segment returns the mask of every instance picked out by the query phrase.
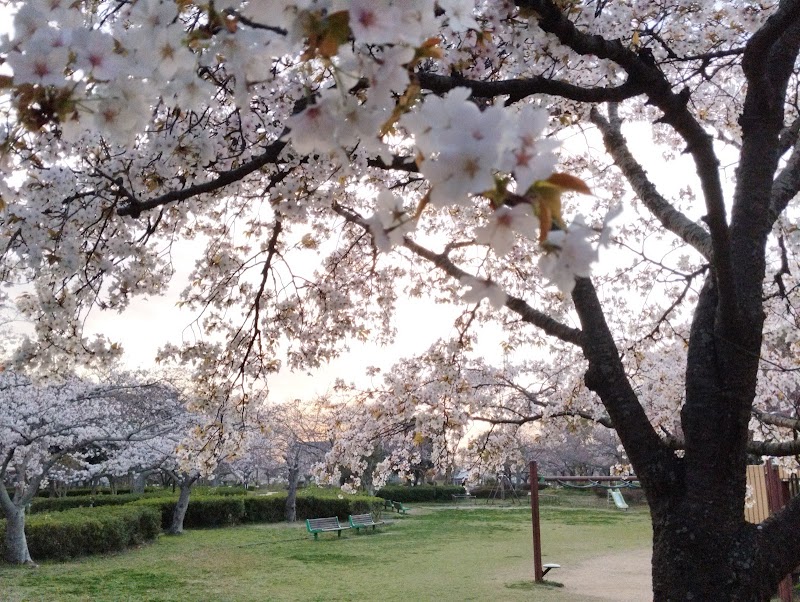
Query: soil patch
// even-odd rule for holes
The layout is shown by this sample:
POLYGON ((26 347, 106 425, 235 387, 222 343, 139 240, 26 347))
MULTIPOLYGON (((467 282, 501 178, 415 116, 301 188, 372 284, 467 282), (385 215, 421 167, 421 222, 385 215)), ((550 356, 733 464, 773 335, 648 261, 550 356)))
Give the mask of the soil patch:
POLYGON ((548 578, 564 584, 564 591, 575 595, 575 599, 598 602, 652 602, 651 556, 653 552, 648 548, 613 553, 590 559, 573 566, 563 565, 549 574, 548 578))

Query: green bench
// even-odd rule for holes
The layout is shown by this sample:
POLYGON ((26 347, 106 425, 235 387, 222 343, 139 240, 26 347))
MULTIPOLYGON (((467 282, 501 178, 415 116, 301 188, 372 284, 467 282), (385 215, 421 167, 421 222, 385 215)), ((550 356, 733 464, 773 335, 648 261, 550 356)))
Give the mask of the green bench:
POLYGON ((329 532, 336 531, 339 537, 341 537, 341 531, 347 529, 352 528, 348 525, 341 526, 337 517, 328 517, 326 518, 306 519, 306 524, 308 532, 313 534, 315 540, 318 539, 318 534, 322 532, 329 532))
POLYGON ((348 519, 350 527, 356 529, 358 534, 360 528, 364 528, 366 529, 371 526, 374 532, 376 526, 385 524, 383 520, 375 521, 371 514, 359 514, 357 515, 349 515, 349 519, 348 519))
POLYGON ((395 502, 392 502, 393 509, 399 513, 403 514, 407 514, 410 510, 410 508, 403 505, 403 503, 394 501, 395 502))

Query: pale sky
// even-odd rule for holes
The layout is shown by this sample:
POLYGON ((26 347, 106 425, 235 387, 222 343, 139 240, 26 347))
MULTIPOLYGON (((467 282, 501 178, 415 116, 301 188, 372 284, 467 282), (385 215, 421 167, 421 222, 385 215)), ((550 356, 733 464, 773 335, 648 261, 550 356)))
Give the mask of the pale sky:
MULTIPOLYGON (((369 382, 364 375, 366 366, 378 366, 385 370, 401 358, 424 352, 437 339, 451 337, 455 331, 453 325, 455 319, 464 309, 453 306, 439 305, 424 299, 400 300, 397 316, 397 336, 391 346, 353 343, 349 352, 319 370, 294 372, 285 370, 269 379, 270 396, 276 401, 295 398, 306 399, 326 392, 338 377, 365 385, 369 382)), ((124 314, 95 310, 86 324, 87 335, 101 333, 110 339, 121 343, 124 348, 123 362, 131 368, 154 368, 157 350, 167 342, 178 344, 184 339, 190 340, 195 336, 190 327, 194 316, 192 312, 180 309, 175 305, 185 280, 185 274, 176 274, 168 296, 150 299, 136 298, 124 314)), ((499 353, 499 336, 486 329, 482 336, 483 344, 499 353)))

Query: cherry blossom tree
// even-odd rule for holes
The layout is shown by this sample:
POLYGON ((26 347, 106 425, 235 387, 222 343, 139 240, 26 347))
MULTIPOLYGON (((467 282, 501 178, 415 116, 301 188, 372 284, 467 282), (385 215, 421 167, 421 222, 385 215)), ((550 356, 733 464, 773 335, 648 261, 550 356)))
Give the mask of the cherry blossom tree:
POLYGON ((141 443, 162 437, 170 424, 175 405, 175 398, 172 389, 156 384, 147 385, 128 377, 119 377, 114 383, 96 384, 75 378, 46 386, 37 386, 26 377, 10 371, 0 372, 0 483, 0 505, 6 518, 5 557, 10 563, 32 563, 24 533, 26 508, 47 478, 57 472, 62 478, 89 478, 94 472, 113 470, 115 466, 128 466, 137 461, 141 443), (104 451, 104 463, 92 462, 98 451, 104 451))
POLYGON ((464 352, 465 338, 437 342, 424 354, 399 361, 381 374, 381 382, 365 390, 341 382, 336 393, 347 402, 338 411, 337 427, 331 430, 334 444, 327 457, 327 480, 333 483, 340 481, 339 471, 343 466, 353 476, 350 487, 359 487, 366 479, 382 486, 392 474, 410 479, 418 466, 426 462, 450 479, 457 467, 469 469, 476 480, 481 475, 502 472, 511 466, 526 471, 532 442, 543 437, 541 431, 549 428, 563 431, 573 421, 610 426, 610 421, 600 406, 585 393, 579 375, 559 365, 564 356, 494 367, 481 358, 471 357, 464 352), (376 466, 368 463, 378 449, 384 452, 376 466))
POLYGON ((264 406, 258 416, 259 434, 252 434, 251 442, 257 447, 257 441, 267 441, 274 458, 280 460, 285 472, 287 483, 287 499, 285 505, 286 520, 293 523, 296 519, 296 504, 297 490, 301 477, 311 474, 313 466, 322 460, 330 445, 328 434, 331 424, 336 420, 324 397, 306 402, 296 399, 277 404, 264 406))
MULTIPOLYGON (((122 353, 120 343, 83 333, 91 310, 124 310, 134 295, 162 295, 175 272, 172 245, 191 240, 198 257, 179 302, 197 315, 196 338, 163 348, 160 358, 183 362, 217 421, 207 433, 224 436, 227 418, 246 415, 251 393, 281 368, 314 369, 360 341, 389 342, 394 334, 393 311, 400 298, 415 297, 471 305, 458 326, 465 333, 481 323, 502 327, 505 350, 532 362, 546 355, 561 358, 564 412, 578 406, 615 429, 648 497, 654 530, 653 581, 655 599, 763 600, 800 560, 800 499, 757 527, 743 522, 747 454, 786 456, 798 453, 799 440, 779 438, 797 427, 795 375, 797 232, 792 201, 800 188, 796 65, 800 42, 799 0, 652 3, 635 0, 338 0, 104 1, 85 3, 33 0, 14 7, 13 29, 0 48, 5 63, 2 134, 2 278, 17 294, 17 306, 35 328, 11 361, 40 376, 108 362, 122 353)), ((455 423, 463 419, 457 396, 447 396, 455 423)), ((469 336, 458 338, 466 354, 480 352, 469 336)), ((431 411, 431 433, 444 414, 431 411)))

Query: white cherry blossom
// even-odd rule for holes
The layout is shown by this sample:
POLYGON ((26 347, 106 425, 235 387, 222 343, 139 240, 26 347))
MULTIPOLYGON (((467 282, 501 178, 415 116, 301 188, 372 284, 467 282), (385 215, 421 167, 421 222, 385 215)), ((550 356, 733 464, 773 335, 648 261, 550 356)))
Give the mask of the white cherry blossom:
POLYGON ((514 247, 516 233, 529 238, 536 238, 539 226, 539 221, 533 213, 532 207, 528 204, 519 204, 512 207, 502 206, 495 210, 490 216, 488 224, 475 228, 476 242, 489 245, 497 255, 505 255, 514 247))

